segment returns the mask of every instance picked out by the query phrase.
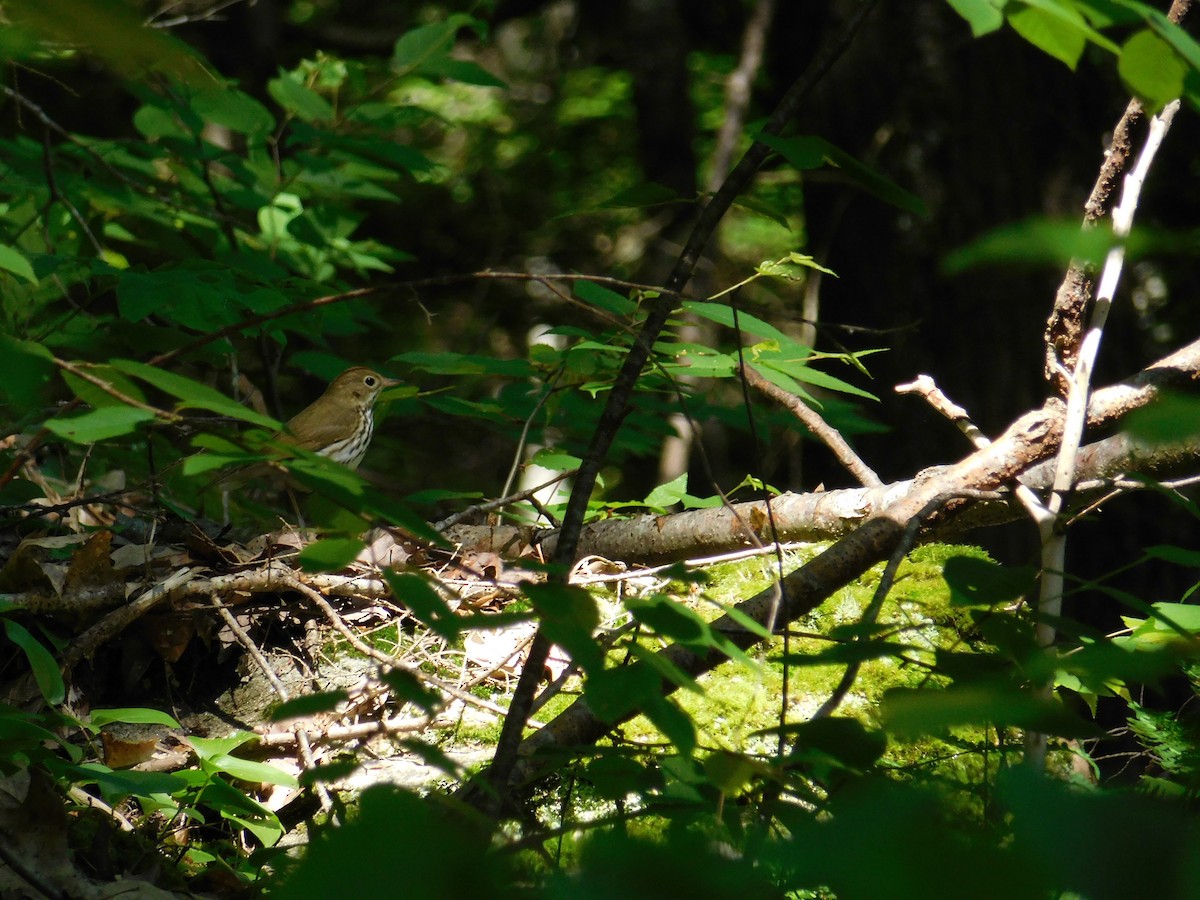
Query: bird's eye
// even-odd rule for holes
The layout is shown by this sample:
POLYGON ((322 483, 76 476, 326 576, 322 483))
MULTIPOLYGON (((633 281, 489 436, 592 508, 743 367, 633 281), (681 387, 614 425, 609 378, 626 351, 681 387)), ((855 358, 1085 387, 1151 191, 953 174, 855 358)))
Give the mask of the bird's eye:
POLYGON ((377 379, 373 376, 366 376, 364 379, 364 384, 368 387, 374 387, 377 383, 377 379))

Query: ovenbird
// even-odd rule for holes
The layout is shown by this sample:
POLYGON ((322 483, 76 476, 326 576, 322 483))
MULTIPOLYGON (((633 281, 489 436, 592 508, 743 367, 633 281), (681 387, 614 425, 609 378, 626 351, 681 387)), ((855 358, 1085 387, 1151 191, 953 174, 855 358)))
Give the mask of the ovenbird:
POLYGON ((287 423, 285 433, 279 436, 280 441, 329 458, 354 469, 359 465, 371 441, 374 426, 373 407, 383 389, 400 383, 364 367, 352 367, 335 378, 321 396, 287 423))
MULTIPOLYGON (((357 468, 365 454, 373 434, 374 424, 373 407, 383 389, 401 383, 363 367, 351 367, 335 378, 320 397, 286 423, 285 430, 274 437, 277 442, 321 455, 352 468, 357 468)), ((219 478, 223 490, 229 490, 263 475, 279 474, 268 464, 254 464, 235 469, 219 478)))

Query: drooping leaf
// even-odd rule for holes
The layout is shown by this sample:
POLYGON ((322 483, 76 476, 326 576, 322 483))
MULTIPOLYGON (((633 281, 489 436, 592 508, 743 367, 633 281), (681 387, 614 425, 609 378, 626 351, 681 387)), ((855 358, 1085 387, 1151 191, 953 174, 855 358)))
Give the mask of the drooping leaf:
POLYGON ((65 686, 57 661, 51 652, 24 626, 12 619, 4 618, 3 623, 6 636, 23 652, 30 666, 39 689, 48 704, 57 705, 65 700, 65 686))
POLYGON ((782 137, 761 133, 755 138, 777 152, 793 166, 801 171, 813 169, 828 165, 839 169, 849 181, 887 203, 922 217, 928 216, 928 210, 920 198, 897 185, 878 171, 822 138, 815 136, 782 137))
POLYGON ((1149 114, 1157 113, 1168 103, 1182 95, 1188 66, 1167 42, 1149 29, 1138 32, 1123 45, 1118 62, 1118 71, 1122 80, 1129 90, 1143 100, 1149 114))
POLYGON ((993 607, 1012 602, 1030 592, 1035 582, 1036 572, 1029 567, 1007 566, 970 556, 951 556, 946 562, 943 569, 943 576, 950 590, 952 604, 968 606, 993 607))
POLYGON ((148 708, 112 708, 108 709, 94 709, 88 714, 87 721, 92 727, 99 728, 113 722, 120 722, 136 724, 157 724, 172 728, 181 728, 180 723, 170 715, 162 711, 148 708))
POLYGON ((649 704, 661 691, 661 679, 649 666, 637 664, 603 669, 590 673, 585 682, 584 694, 590 708, 601 719, 607 722, 616 722, 649 704))
POLYGON ((965 685, 953 685, 943 690, 894 688, 886 693, 880 707, 881 718, 889 731, 905 738, 939 733, 953 726, 994 724, 1010 726, 1065 737, 1094 737, 1102 733, 1095 725, 1080 718, 1057 700, 1040 697, 1013 684, 977 682, 965 685))
POLYGON ((599 623, 599 614, 594 597, 582 588, 552 583, 522 585, 522 592, 532 603, 540 619, 543 632, 549 639, 569 652, 573 661, 588 673, 603 666, 603 653, 593 634, 599 623))
POLYGON ((422 577, 413 573, 397 573, 389 569, 385 571, 385 577, 397 602, 407 607, 426 625, 437 634, 450 640, 457 638, 460 630, 456 617, 445 599, 422 577))
POLYGON ((156 419, 152 411, 121 405, 109 406, 76 416, 50 419, 45 422, 46 428, 61 437, 78 444, 90 444, 133 433, 139 424, 156 419))
POLYGON ((1165 391, 1150 403, 1131 412, 1124 420, 1125 428, 1131 436, 1146 444, 1155 445, 1179 443, 1193 439, 1200 434, 1200 398, 1177 392, 1165 391))
POLYGON ((336 115, 333 106, 316 91, 301 82, 294 74, 285 72, 268 82, 267 89, 273 99, 287 112, 306 122, 327 123, 334 121, 336 115))
POLYGON ((39 402, 38 398, 54 370, 53 355, 39 343, 17 339, 0 333, 0 352, 4 360, 4 374, 0 381, 0 393, 12 403, 19 406, 35 405, 39 402))
POLYGON ((206 120, 234 131, 251 136, 269 133, 275 126, 275 121, 270 111, 257 100, 245 93, 232 87, 218 87, 199 91, 192 100, 192 108, 206 120))
POLYGON ((343 569, 355 560, 365 547, 365 542, 357 538, 344 538, 330 537, 314 541, 302 548, 297 558, 301 568, 309 572, 333 572, 343 569))
POLYGON ((10 272, 30 283, 36 283, 38 279, 28 259, 16 249, 8 245, 0 244, 0 269, 10 272))
POLYGON ((991 0, 948 0, 951 7, 968 22, 975 37, 979 37, 997 30, 1002 26, 1004 19, 998 3, 991 2, 991 0))
POLYGON ((180 400, 183 406, 205 409, 277 431, 282 430, 282 425, 274 420, 237 403, 214 389, 186 377, 136 361, 117 359, 110 363, 117 369, 147 382, 180 400))

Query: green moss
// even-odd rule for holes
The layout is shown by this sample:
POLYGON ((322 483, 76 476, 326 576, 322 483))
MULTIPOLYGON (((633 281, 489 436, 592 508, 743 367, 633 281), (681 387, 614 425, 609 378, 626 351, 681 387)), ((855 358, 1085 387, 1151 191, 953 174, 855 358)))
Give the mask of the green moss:
MULTIPOLYGON (((938 649, 972 650, 972 621, 963 609, 954 607, 942 571, 948 559, 964 555, 987 560, 987 553, 976 547, 933 544, 917 548, 900 566, 870 637, 896 643, 896 653, 864 662, 837 715, 857 717, 868 727, 878 728, 877 707, 888 689, 945 683, 945 678, 933 669, 938 649)), ((702 749, 769 755, 775 751, 776 737, 760 732, 778 726, 784 678, 784 642, 781 636, 756 652, 749 663, 731 661, 697 679, 704 693, 679 689, 672 698, 695 722, 702 749)), ((1020 749, 1011 733, 998 745, 994 731, 966 727, 940 738, 929 737, 909 742, 890 742, 881 764, 898 775, 920 769, 964 791, 964 806, 981 813, 978 786, 994 777, 1008 750, 1020 749)), ((843 641, 862 635, 861 619, 876 593, 884 568, 880 563, 793 626, 787 648, 791 657, 812 657, 843 641)), ((676 599, 711 619, 720 614, 720 609, 761 591, 780 577, 773 558, 755 558, 709 567, 709 583, 700 595, 686 593, 676 599)), ((788 667, 787 723, 805 723, 829 697, 844 674, 845 664, 802 665, 794 662, 788 667)), ((667 740, 646 716, 639 716, 623 726, 620 733, 629 741, 662 747, 667 740)), ((822 544, 787 554, 783 567, 784 575, 825 549, 822 544)))

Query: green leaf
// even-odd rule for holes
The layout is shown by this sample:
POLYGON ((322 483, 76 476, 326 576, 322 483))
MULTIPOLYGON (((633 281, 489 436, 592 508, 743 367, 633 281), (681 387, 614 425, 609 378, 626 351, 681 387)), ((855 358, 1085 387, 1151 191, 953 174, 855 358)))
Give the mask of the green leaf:
POLYGON ((397 602, 404 605, 435 633, 449 640, 457 639, 460 630, 457 618, 447 602, 425 578, 413 573, 396 573, 389 569, 383 572, 397 602))
MULTIPOLYGON (((84 379, 69 371, 63 371, 61 376, 76 396, 95 409, 110 407, 127 407, 125 403, 91 382, 84 379)), ((138 401, 145 402, 145 396, 136 383, 107 365, 96 365, 87 367, 88 374, 97 377, 122 394, 138 401)))
POLYGON ((648 793, 661 785, 661 779, 641 762, 626 755, 606 754, 590 761, 585 768, 585 778, 601 796, 610 800, 622 800, 633 792, 648 793))
POLYGON ((253 136, 268 133, 275 128, 275 120, 271 113, 262 103, 245 93, 234 88, 216 88, 199 92, 192 100, 191 105, 195 112, 208 121, 240 133, 253 136))
POLYGON ((663 185, 653 182, 645 182, 625 189, 597 204, 596 209, 644 208, 662 205, 668 203, 677 202, 682 199, 676 191, 663 185))
POLYGON ((111 802, 131 796, 147 797, 156 794, 172 795, 187 790, 191 784, 187 778, 178 774, 125 770, 117 772, 99 763, 86 763, 66 769, 80 784, 95 783, 106 801, 111 802))
POLYGON ((422 67, 422 73, 481 87, 505 88, 508 84, 475 62, 447 57, 431 60, 422 67))
POLYGON ((181 724, 168 714, 159 710, 147 708, 113 708, 109 709, 92 709, 87 718, 88 724, 96 729, 113 722, 121 722, 135 724, 157 724, 176 729, 181 728, 181 724))
POLYGON ((227 754, 215 754, 206 760, 208 765, 234 778, 244 781, 255 783, 259 782, 290 787, 299 787, 296 778, 289 773, 270 764, 240 758, 227 754))
POLYGON ((404 33, 394 44, 390 67, 394 73, 403 74, 425 71, 431 66, 436 70, 437 64, 448 57, 455 44, 458 32, 465 27, 480 27, 476 19, 464 14, 456 14, 450 16, 444 21, 416 28, 404 33))
POLYGON ((603 721, 613 723, 620 721, 644 707, 660 694, 662 682, 659 676, 648 666, 637 664, 612 668, 601 669, 590 674, 585 681, 584 692, 589 708, 603 721))
POLYGON ((282 431, 282 424, 269 417, 262 415, 235 402, 214 389, 188 378, 137 361, 118 359, 110 362, 115 368, 149 383, 180 400, 182 406, 200 408, 265 427, 275 431, 282 431))
POLYGON ((333 572, 343 569, 352 563, 367 545, 360 538, 323 538, 306 545, 300 552, 297 559, 302 570, 309 572, 333 572))
POLYGON ((135 83, 152 81, 151 73, 177 79, 185 83, 205 80, 209 77, 194 50, 166 30, 147 27, 143 11, 131 5, 90 0, 54 0, 53 4, 39 0, 5 0, 6 30, 10 22, 26 26, 57 42, 86 50, 89 55, 98 57, 135 83))
POLYGON ((682 643, 703 642, 708 634, 707 623, 691 609, 667 597, 657 596, 643 600, 635 599, 627 600, 627 607, 635 620, 649 628, 662 637, 682 643))
POLYGON ((1095 725, 1080 718, 1056 700, 1043 698, 1009 684, 972 683, 967 685, 953 685, 945 690, 895 688, 886 692, 880 707, 881 718, 889 731, 906 738, 943 732, 952 726, 993 724, 1011 726, 1063 737, 1095 737, 1102 733, 1095 725))
POLYGON ((1165 560, 1174 564, 1200 569, 1200 551, 1172 545, 1159 545, 1146 548, 1144 552, 1148 557, 1165 560))
POLYGON ((6 636, 22 650, 29 664, 39 689, 48 704, 57 705, 65 700, 65 685, 57 661, 51 652, 21 624, 11 619, 4 618, 3 622, 6 636))
POLYGON ((284 72, 269 82, 267 88, 270 95, 285 111, 305 122, 332 123, 336 117, 335 111, 330 103, 318 93, 300 82, 297 76, 284 72))
MULTIPOLYGON (((786 344, 801 347, 795 341, 772 325, 744 311, 738 311, 737 322, 743 333, 777 341, 781 344, 786 344)), ((696 315, 730 328, 734 327, 734 313, 729 305, 707 301, 684 301, 683 309, 696 315)))
POLYGON ((529 464, 538 466, 554 472, 569 472, 579 468, 582 462, 580 458, 555 448, 542 448, 529 460, 529 464))
POLYGON ((155 419, 155 414, 147 410, 126 406, 109 406, 73 417, 50 419, 45 422, 45 427, 59 436, 78 444, 90 444, 133 433, 139 424, 155 419))
POLYGON ((153 102, 142 106, 134 114, 132 122, 136 129, 150 141, 166 137, 180 139, 189 139, 193 134, 180 120, 180 116, 173 110, 153 102))
POLYGON ((1013 602, 1033 589, 1036 578, 1036 571, 1029 567, 1017 566, 1007 566, 970 556, 956 556, 948 558, 943 567, 943 576, 950 590, 952 605, 994 607, 1013 602))
POLYGON ((242 730, 223 738, 202 738, 194 736, 189 737, 189 742, 200 760, 206 760, 229 753, 233 750, 251 741, 258 740, 254 734, 242 730))
POLYGON ((16 339, 0 333, 0 356, 4 361, 4 373, 0 381, 0 395, 7 396, 10 402, 19 407, 36 406, 39 402, 39 396, 54 370, 53 355, 39 343, 16 339))
POLYGON ((0 244, 0 269, 6 270, 31 283, 36 283, 38 280, 28 259, 16 249, 8 245, 0 244))
POLYGON ((794 167, 802 171, 829 165, 839 169, 849 181, 887 203, 922 217, 928 217, 928 211, 923 201, 915 195, 901 188, 876 170, 824 139, 816 136, 804 136, 782 137, 761 133, 755 138, 777 152, 794 167))
POLYGON ((979 37, 999 29, 1003 23, 1003 15, 999 8, 999 4, 986 0, 948 0, 950 6, 963 18, 969 23, 973 36, 979 37))
POLYGON ((403 668, 392 668, 380 675, 380 680, 391 689, 396 699, 404 703, 412 703, 428 714, 432 714, 442 707, 441 695, 435 690, 426 686, 415 674, 403 668))
POLYGON ((1118 63, 1118 71, 1123 82, 1130 91, 1142 99, 1148 114, 1156 114, 1168 103, 1181 96, 1188 67, 1167 42, 1150 30, 1142 30, 1131 37, 1122 48, 1118 63))
POLYGON ((683 497, 687 495, 688 473, 684 472, 673 480, 656 487, 647 496, 644 501, 647 506, 664 509, 681 501, 683 497))
MULTIPOLYGON (((1122 242, 1108 228, 1081 229, 1078 222, 1032 219, 1024 222, 1004 225, 948 255, 943 262, 943 269, 951 275, 984 263, 1048 263, 1060 266, 1073 260, 1094 265, 1103 261, 1109 250, 1122 242)), ((1129 242, 1130 249, 1140 249, 1134 239, 1136 231, 1129 242)))
POLYGON ((825 389, 877 401, 874 395, 843 380, 811 367, 802 359, 789 359, 770 352, 758 352, 754 362, 749 364, 767 379, 792 392, 811 400, 810 395, 800 389, 798 385, 781 380, 777 377, 780 373, 791 379, 825 389))
POLYGON ((1165 392, 1148 404, 1131 412, 1124 420, 1125 430, 1138 441, 1151 445, 1171 444, 1188 441, 1200 436, 1200 398, 1176 392, 1165 392))
POLYGON ((1132 2, 1132 0, 1114 0, 1119 5, 1133 10, 1165 41, 1186 61, 1193 71, 1200 72, 1200 43, 1185 30, 1173 22, 1160 10, 1141 2, 1132 2))
POLYGON ((790 737, 795 748, 790 758, 809 757, 814 750, 834 759, 849 769, 863 771, 873 765, 886 750, 887 740, 884 732, 868 728, 855 719, 836 717, 791 724, 764 730, 758 734, 783 734, 790 737))
POLYGON ((1076 7, 1062 3, 1057 0, 1023 0, 1024 6, 1008 14, 1008 22, 1023 38, 1074 70, 1086 46, 1089 41, 1116 53, 1116 45, 1090 27, 1076 7))
POLYGON ((603 666, 604 654, 594 636, 594 631, 599 625, 599 614, 594 597, 582 588, 552 583, 522 585, 522 592, 531 602, 540 619, 542 629, 547 638, 567 650, 575 663, 589 673, 603 666))
POLYGON ((660 696, 652 698, 644 710, 645 714, 684 756, 690 756, 696 750, 697 740, 695 726, 690 716, 669 699, 660 696))
POLYGON ((614 315, 625 317, 633 315, 637 309, 637 304, 628 298, 606 287, 587 281, 578 281, 574 286, 574 294, 589 303, 614 315))
POLYGON ((838 277, 834 271, 816 263, 812 256, 796 252, 792 252, 786 257, 776 261, 764 260, 754 270, 763 276, 778 277, 793 281, 804 280, 807 276, 806 269, 814 269, 823 273, 838 277))

